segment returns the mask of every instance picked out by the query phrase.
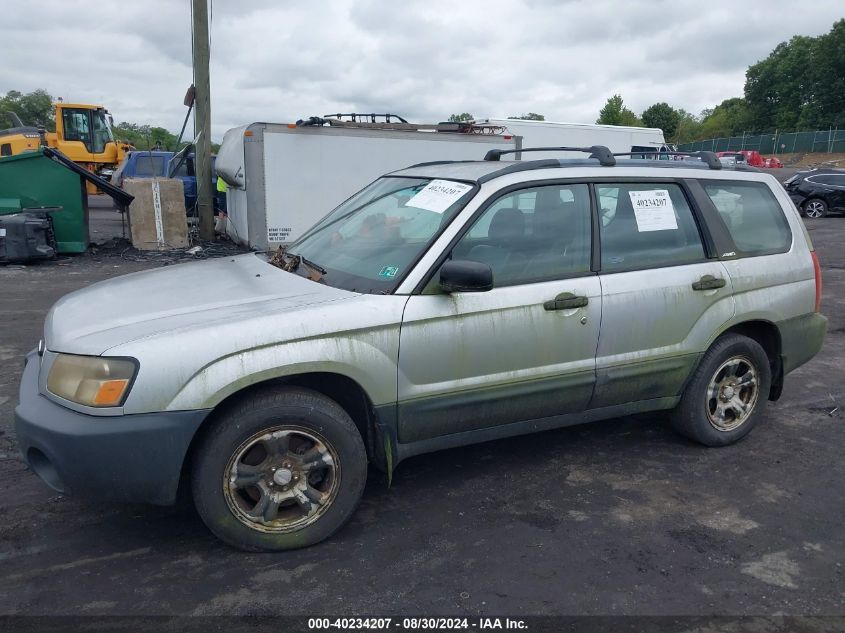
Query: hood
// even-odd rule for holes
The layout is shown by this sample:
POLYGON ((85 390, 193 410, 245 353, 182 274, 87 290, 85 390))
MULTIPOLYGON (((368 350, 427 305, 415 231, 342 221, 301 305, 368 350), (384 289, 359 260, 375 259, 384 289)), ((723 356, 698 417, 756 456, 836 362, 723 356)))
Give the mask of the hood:
POLYGON ((98 355, 113 347, 135 340, 182 328, 216 327, 223 323, 241 323, 257 316, 291 310, 327 302, 355 298, 356 293, 333 288, 281 270, 267 263, 263 254, 247 254, 179 265, 121 276, 69 294, 58 301, 49 312, 45 325, 45 345, 50 351, 81 354, 98 355))

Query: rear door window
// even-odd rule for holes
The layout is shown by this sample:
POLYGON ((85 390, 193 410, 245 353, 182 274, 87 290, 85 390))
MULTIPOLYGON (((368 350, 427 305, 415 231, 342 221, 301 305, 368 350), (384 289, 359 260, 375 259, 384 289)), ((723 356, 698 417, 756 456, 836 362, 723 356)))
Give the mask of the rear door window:
POLYGON ((744 255, 761 255, 785 252, 791 247, 791 231, 780 204, 765 183, 747 182, 708 181, 700 183, 715 206, 732 237, 737 249, 744 255))
POLYGON ((692 263, 705 259, 705 253, 696 221, 681 188, 677 184, 665 183, 635 183, 603 184, 595 185, 601 223, 601 267, 603 272, 676 265, 692 263))

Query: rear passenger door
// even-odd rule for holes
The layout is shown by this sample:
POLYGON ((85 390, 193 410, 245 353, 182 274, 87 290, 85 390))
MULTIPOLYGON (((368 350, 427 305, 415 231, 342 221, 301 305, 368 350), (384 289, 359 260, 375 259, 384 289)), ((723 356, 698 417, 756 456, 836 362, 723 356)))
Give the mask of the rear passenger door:
POLYGON ((837 209, 845 209, 845 174, 824 174, 814 178, 815 181, 824 185, 826 189, 825 193, 830 207, 837 209))
POLYGON ((734 309, 731 281, 723 263, 709 258, 698 222, 684 188, 677 182, 640 181, 593 184, 600 222, 600 279, 602 291, 602 319, 596 359, 597 382, 590 408, 598 408, 636 401, 668 399, 680 394, 687 377, 715 331, 733 317, 734 309))

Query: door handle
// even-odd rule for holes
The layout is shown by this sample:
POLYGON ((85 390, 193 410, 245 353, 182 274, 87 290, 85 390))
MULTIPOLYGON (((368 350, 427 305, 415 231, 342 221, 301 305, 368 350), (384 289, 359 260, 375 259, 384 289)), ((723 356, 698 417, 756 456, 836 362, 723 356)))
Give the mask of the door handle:
POLYGON ((550 311, 572 309, 584 307, 588 305, 588 297, 584 296, 576 296, 568 292, 557 295, 554 300, 546 301, 543 305, 545 310, 550 311))
POLYGON ((726 282, 724 278, 718 278, 711 275, 704 275, 697 281, 692 283, 692 289, 697 291, 717 289, 725 286, 726 282))

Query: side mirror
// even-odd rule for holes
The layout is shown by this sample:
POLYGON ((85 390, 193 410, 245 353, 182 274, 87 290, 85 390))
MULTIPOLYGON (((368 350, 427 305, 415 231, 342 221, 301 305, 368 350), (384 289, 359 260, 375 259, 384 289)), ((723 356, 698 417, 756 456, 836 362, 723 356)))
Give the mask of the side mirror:
POLYGON ((470 260, 447 260, 440 269, 439 282, 441 288, 445 293, 460 292, 482 292, 491 290, 493 286, 493 273, 489 265, 481 262, 470 260))

